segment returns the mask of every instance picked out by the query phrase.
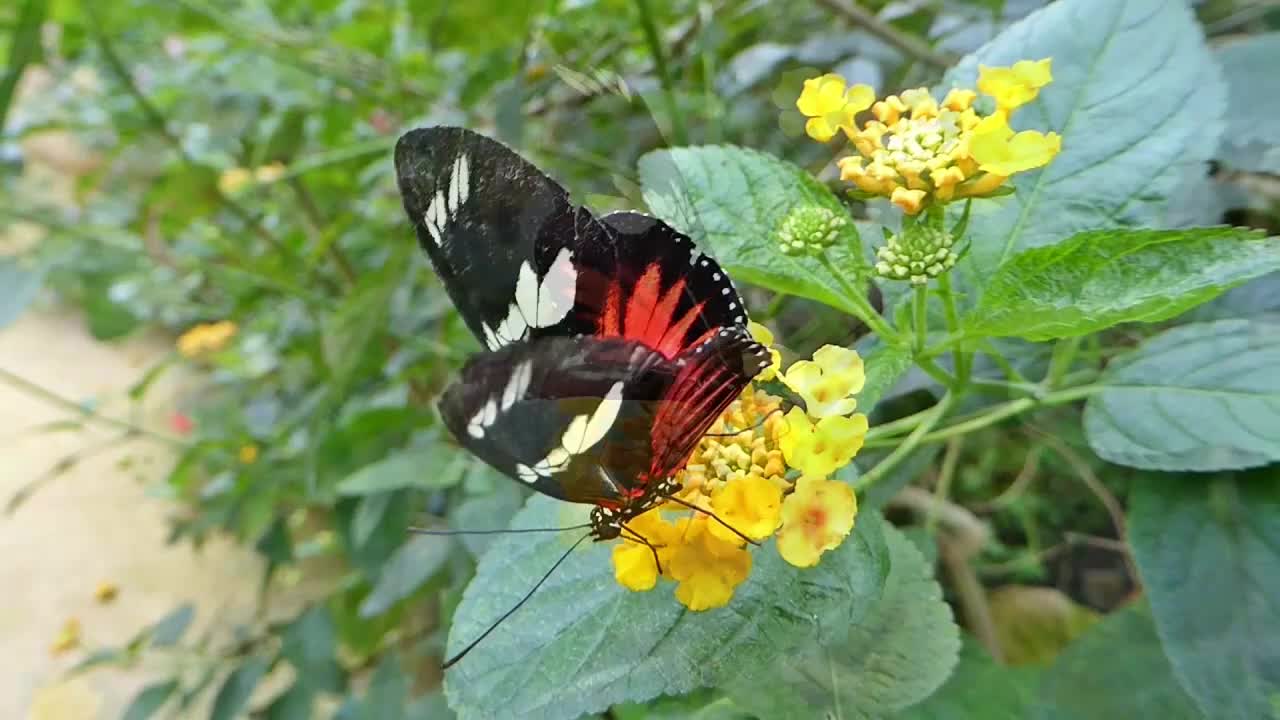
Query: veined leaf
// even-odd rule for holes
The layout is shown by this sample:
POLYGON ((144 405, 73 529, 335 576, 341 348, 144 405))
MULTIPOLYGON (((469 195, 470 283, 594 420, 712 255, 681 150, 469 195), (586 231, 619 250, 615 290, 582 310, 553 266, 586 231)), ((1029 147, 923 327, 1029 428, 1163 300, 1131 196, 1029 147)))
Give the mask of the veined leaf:
MULTIPOLYGON (((880 594, 888 563, 880 519, 867 513, 841 547, 827 554, 816 568, 799 569, 784 563, 771 541, 754 550, 752 574, 725 608, 690 613, 673 598, 672 585, 664 580, 651 592, 630 592, 614 581, 608 544, 581 545, 523 607, 445 674, 446 693, 459 718, 499 717, 517 706, 523 718, 575 718, 619 703, 687 693, 699 687, 720 687, 730 678, 815 638, 820 629, 837 620, 846 625, 868 610, 880 594)), ((454 618, 448 649, 454 653, 487 629, 495 619, 514 606, 584 531, 506 536, 486 552, 454 618)), ((587 509, 537 495, 516 517, 512 527, 560 527, 583 523, 587 509)))
POLYGON ((736 703, 770 719, 794 718, 798 720, 828 716, 867 720, 883 718, 926 698, 946 680, 957 660, 960 644, 959 632, 930 566, 903 533, 889 526, 884 530, 890 553, 890 572, 884 592, 872 611, 853 623, 845 632, 826 633, 812 646, 778 658, 731 682, 727 690, 736 703))
POLYGON ((1280 613, 1280 490, 1274 468, 1213 478, 1149 476, 1133 484, 1128 535, 1154 616, 1156 627, 1177 678, 1207 717, 1239 720, 1273 717, 1280 694, 1280 638, 1275 629, 1280 613))
POLYGON ((1256 320, 1225 320, 1177 327, 1154 338, 1110 365, 1101 382, 1106 387, 1087 401, 1083 423, 1090 446, 1102 457, 1114 463, 1147 469, 1208 471, 1252 467, 1280 460, 1280 328, 1280 324, 1256 320))
POLYGON ((961 649, 959 662, 948 681, 926 700, 894 716, 894 720, 972 720, 979 718, 986 720, 1027 720, 1034 705, 1041 670, 1033 668, 1011 668, 997 664, 979 644, 967 639, 961 649))
POLYGON ((999 200, 975 202, 968 232, 974 244, 963 264, 971 274, 984 278, 1020 250, 1052 244, 1083 231, 1121 225, 1153 225, 1163 220, 1167 199, 1180 180, 1179 167, 1208 161, 1216 150, 1227 92, 1205 43, 1202 30, 1186 3, 1163 0, 1066 0, 1051 4, 1012 25, 985 46, 963 60, 947 75, 945 86, 975 87, 979 64, 1004 67, 1020 60, 1053 57, 1054 82, 1041 91, 1037 100, 1019 109, 1012 119, 1013 127, 1061 133, 1063 150, 1046 169, 1018 175, 1011 182, 1016 194, 999 200))
POLYGON ((1031 716, 1037 720, 1130 720, 1134 718, 1159 718, 1163 720, 1201 720, 1201 716, 1191 700, 1175 681, 1168 661, 1162 651, 1147 607, 1137 606, 1124 609, 1107 617, 1069 647, 1043 675, 1037 712, 1031 716))
POLYGON ((1154 322, 1168 319, 1211 299, 1233 285, 1280 268, 1280 238, 1264 238, 1249 230, 1222 227, 1179 230, 1105 230, 1082 233, 1054 246, 1030 249, 1013 256, 991 276, 980 301, 964 320, 965 332, 973 336, 1015 336, 1037 341, 1088 334, 1122 322, 1154 322))
POLYGON ((710 249, 719 261, 735 278, 780 292, 816 300, 848 312, 854 307, 848 299, 850 291, 865 292, 869 268, 862 254, 861 241, 851 219, 839 231, 827 255, 843 278, 838 278, 816 258, 783 255, 777 234, 785 218, 797 209, 816 206, 848 221, 848 212, 836 196, 804 170, 767 154, 731 146, 709 146, 654 151, 641 158, 639 165, 645 200, 656 215, 710 249))
POLYGON ((1220 64, 1227 83, 1231 112, 1227 114, 1220 159, 1233 168, 1254 172, 1280 173, 1280 126, 1274 120, 1280 116, 1280 75, 1273 70, 1280 65, 1280 33, 1273 32, 1247 37, 1224 45, 1215 51, 1215 58, 1220 64))
POLYGON ((438 446, 406 450, 360 468, 338 483, 337 490, 340 495, 368 495, 406 488, 442 488, 454 485, 460 480, 465 463, 446 464, 442 462, 443 451, 438 446))

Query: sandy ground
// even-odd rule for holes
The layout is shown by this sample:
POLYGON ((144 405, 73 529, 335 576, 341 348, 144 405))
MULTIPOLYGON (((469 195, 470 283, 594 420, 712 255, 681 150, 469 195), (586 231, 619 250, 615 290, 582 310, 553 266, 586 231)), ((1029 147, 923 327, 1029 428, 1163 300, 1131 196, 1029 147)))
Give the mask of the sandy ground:
MULTIPOLYGON (((147 486, 161 481, 172 457, 168 449, 152 441, 131 440, 84 460, 43 487, 12 515, 0 515, 0 587, 6 590, 0 613, 0 718, 118 718, 136 690, 158 677, 156 668, 96 671, 69 682, 60 682, 60 674, 96 646, 122 643, 184 602, 197 603, 197 626, 223 625, 250 613, 259 574, 258 560, 245 549, 214 541, 198 552, 186 545, 168 546, 166 516, 175 506, 147 494, 147 486), (75 618, 82 626, 83 648, 59 654, 50 649, 67 620, 75 618), (107 604, 95 600, 95 587, 104 582, 119 585, 118 598, 107 604)), ((95 402, 102 413, 128 417, 132 410, 123 393, 167 347, 157 338, 140 338, 113 346, 94 342, 73 310, 29 313, 0 333, 0 367, 76 401, 95 402)), ((114 430, 39 432, 40 425, 70 417, 67 411, 0 383, 0 502, 71 454, 100 445, 119 434, 114 430)), ((161 381, 139 416, 144 424, 163 429, 172 411, 174 383, 161 381)))

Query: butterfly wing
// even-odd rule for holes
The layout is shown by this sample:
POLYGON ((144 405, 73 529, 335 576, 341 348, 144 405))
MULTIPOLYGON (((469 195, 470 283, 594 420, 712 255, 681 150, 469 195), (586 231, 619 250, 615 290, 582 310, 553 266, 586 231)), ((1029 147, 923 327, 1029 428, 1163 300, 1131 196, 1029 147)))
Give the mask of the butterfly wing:
POLYGON ((745 328, 729 327, 719 329, 709 338, 681 353, 674 361, 675 375, 657 405, 651 435, 651 466, 649 476, 655 478, 668 477, 683 467, 708 428, 739 395, 751 380, 771 362, 767 348, 753 340, 745 328))
POLYGON ((652 465, 650 434, 658 402, 675 376, 675 367, 656 352, 634 341, 588 337, 552 337, 512 343, 497 351, 478 354, 466 364, 458 381, 446 391, 439 406, 446 424, 462 445, 496 469, 544 494, 574 502, 601 504, 619 502, 637 477, 652 465))
POLYGON ((552 334, 590 333, 591 327, 573 328, 571 314, 575 302, 578 252, 608 253, 614 244, 610 231, 583 208, 572 206, 564 189, 506 146, 475 133, 455 126, 414 129, 400 138, 394 151, 397 177, 403 203, 421 244, 469 328, 490 350, 531 335, 531 330, 544 330, 552 334))
POLYGON ((398 141, 395 154, 398 181, 405 208, 420 242, 469 327, 491 350, 523 338, 581 334, 637 340, 670 358, 710 337, 720 327, 746 325, 747 311, 726 273, 688 238, 657 219, 633 212, 615 213, 598 220, 586 209, 572 204, 565 189, 503 144, 462 128, 436 127, 412 130, 398 141))

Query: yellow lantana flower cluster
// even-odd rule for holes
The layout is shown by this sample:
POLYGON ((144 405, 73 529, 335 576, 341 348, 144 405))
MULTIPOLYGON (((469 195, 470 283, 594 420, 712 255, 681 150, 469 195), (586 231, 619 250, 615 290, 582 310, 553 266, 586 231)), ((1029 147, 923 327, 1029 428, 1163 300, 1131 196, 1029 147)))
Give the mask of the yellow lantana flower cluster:
POLYGON ((239 330, 235 322, 224 320, 213 323, 202 323, 194 326, 187 330, 177 339, 176 346, 180 354, 187 358, 192 359, 223 350, 239 330))
POLYGON ((1040 89, 1052 82, 1051 59, 1019 62, 1010 67, 981 67, 976 92, 971 89, 951 89, 940 103, 924 88, 916 88, 871 103, 874 92, 865 84, 848 88, 842 76, 831 74, 808 80, 796 105, 810 119, 805 131, 816 140, 827 143, 839 129, 849 137, 857 153, 838 160, 842 179, 854 183, 862 192, 887 197, 909 215, 917 214, 931 202, 944 203, 957 199, 988 195, 1000 188, 1013 174, 1047 165, 1061 150, 1061 138, 1056 132, 1014 131, 1008 121, 1015 109, 1035 99, 1040 89), (997 108, 989 115, 980 115, 973 106, 979 92, 993 99, 997 108), (858 128, 853 116, 869 108, 873 117, 858 128))
MULTIPOLYGON (((864 383, 862 360, 854 351, 827 345, 814 354, 813 360, 800 360, 781 373, 778 352, 773 351, 774 364, 758 377, 760 383, 776 377, 803 398, 807 409, 793 408, 782 414, 782 399, 750 384, 710 428, 677 477, 683 486, 679 499, 707 512, 694 511, 672 501, 635 519, 628 526, 655 547, 659 568, 654 561, 655 550, 626 536, 613 550, 614 575, 620 584, 636 592, 654 588, 660 575, 676 582, 675 597, 692 611, 706 610, 726 605, 752 568, 752 556, 741 534, 757 542, 776 535, 778 552, 788 563, 802 568, 816 565, 824 552, 836 548, 853 529, 857 506, 851 486, 828 477, 851 460, 862 445, 867 428, 866 415, 857 414, 853 396, 864 383)), ((755 339, 771 346, 773 337, 763 326, 752 323, 755 339)))

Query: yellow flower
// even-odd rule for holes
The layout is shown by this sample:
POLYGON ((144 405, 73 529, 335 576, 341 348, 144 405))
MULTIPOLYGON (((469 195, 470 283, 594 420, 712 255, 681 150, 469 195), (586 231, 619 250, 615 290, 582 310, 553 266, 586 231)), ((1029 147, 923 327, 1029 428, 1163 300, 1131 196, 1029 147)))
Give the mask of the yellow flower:
POLYGON ((1007 177, 1016 173, 1045 166, 1057 155, 1061 148, 1061 137, 1056 133, 1043 133, 1032 131, 1013 132, 1003 115, 997 114, 983 119, 976 128, 970 143, 970 151, 982 171, 995 175, 1007 177))
MULTIPOLYGON (((725 483, 711 493, 711 508, 722 521, 754 540, 761 540, 771 535, 779 526, 783 489, 779 484, 759 475, 748 475, 736 481, 725 483)), ((712 522, 709 528, 712 534, 726 541, 741 542, 741 538, 726 526, 718 522, 712 522)))
POLYGON ((794 491, 784 500, 782 510, 782 527, 777 536, 778 551, 786 562, 799 567, 809 567, 817 564, 822 553, 837 547, 852 530, 857 510, 856 498, 851 487, 838 481, 805 475, 797 480, 794 491))
POLYGON ((220 191, 226 195, 231 195, 236 193, 243 189, 253 181, 253 173, 248 169, 240 167, 235 167, 223 171, 219 177, 217 185, 220 191))
POLYGON ((612 557, 616 579, 619 584, 633 591, 646 591, 655 587, 659 574, 654 559, 655 551, 665 570, 677 539, 676 528, 661 517, 656 508, 631 520, 627 527, 637 536, 649 542, 653 548, 623 534, 623 542, 613 546, 612 557))
POLYGON ((257 168, 254 172, 254 180, 260 184, 266 184, 275 182, 283 178, 286 172, 285 166, 277 161, 257 168))
POLYGON ((119 589, 116 584, 108 581, 103 581, 98 584, 94 591, 94 599, 101 604, 107 604, 113 602, 118 595, 119 589))
POLYGON ((234 336, 238 329, 236 323, 226 320, 213 323, 203 323, 190 328, 179 337, 176 343, 179 353, 190 359, 216 352, 224 348, 234 336))
POLYGON ((826 476, 849 463, 862 447, 868 427, 866 415, 858 414, 851 417, 837 416, 825 417, 814 424, 805 413, 797 408, 792 408, 786 415, 788 431, 781 435, 779 442, 788 465, 799 470, 805 475, 826 476))
MULTIPOLYGON (((1001 132, 1013 111, 1036 97, 1040 89, 1051 82, 1050 59, 1020 62, 1008 68, 982 68, 978 85, 982 92, 996 98, 997 110, 986 117, 973 108, 978 93, 968 88, 953 88, 939 102, 924 88, 910 89, 871 104, 871 118, 859 127, 851 120, 825 121, 815 139, 824 140, 837 127, 847 133, 857 154, 837 160, 842 180, 852 183, 862 193, 888 198, 908 215, 917 215, 931 205, 987 195, 997 190, 1011 174, 1043 166, 1057 154, 1062 139, 1055 134, 1001 132)), ((835 107, 835 100, 819 103, 820 98, 834 97, 843 90, 843 79, 836 83, 829 74, 808 82, 802 98, 811 109, 835 107)))
POLYGON ((756 376, 757 381, 766 382, 774 379, 779 372, 781 360, 780 352, 773 347, 775 339, 771 330, 765 326, 754 321, 748 321, 749 332, 756 341, 768 348, 771 360, 770 365, 756 376))
POLYGON ((79 620, 75 618, 69 618, 62 626, 50 647, 51 654, 62 654, 78 648, 81 643, 82 628, 79 620))
POLYGON ((826 345, 814 353, 812 361, 803 360, 793 363, 781 377, 782 382, 804 400, 808 414, 816 419, 836 415, 848 415, 857 408, 856 400, 852 396, 861 390, 865 381, 863 361, 856 351, 832 345, 826 345))
MULTIPOLYGON (((829 413, 815 424, 798 406, 781 415, 782 400, 751 384, 716 419, 675 478, 682 488, 677 496, 682 502, 668 502, 631 520, 611 555, 615 580, 632 591, 652 591, 663 577, 675 583, 674 598, 690 610, 699 611, 728 605, 737 587, 748 578, 756 549, 743 538, 760 541, 778 533, 778 549, 791 564, 801 565, 810 553, 814 564, 819 553, 838 545, 851 526, 852 511, 836 505, 841 491, 828 488, 816 479, 804 487, 796 486, 793 477, 822 478, 849 462, 861 446, 868 426, 865 415, 845 416, 857 407, 850 395, 864 384, 862 360, 854 351, 828 345, 788 371, 787 382, 815 399, 806 401, 812 410, 829 413), (820 538, 813 529, 782 542, 788 511, 791 515, 792 536, 804 529, 801 511, 793 508, 820 501, 832 503, 831 519, 820 538)), ((763 326, 752 324, 753 337, 768 345, 774 336, 763 326)))
POLYGON ((678 527, 682 540, 673 553, 670 562, 670 576, 678 582, 675 592, 676 599, 692 611, 699 611, 721 607, 729 602, 736 587, 748 578, 752 562, 751 554, 741 546, 741 540, 735 537, 736 542, 722 539, 708 531, 708 523, 715 523, 704 515, 697 515, 692 518, 682 520, 678 527))
POLYGON ((869 86, 860 84, 849 88, 844 78, 837 74, 828 74, 805 80, 803 90, 795 106, 809 119, 806 124, 806 134, 820 142, 828 142, 841 128, 847 133, 852 132, 855 115, 871 107, 874 100, 874 91, 869 86))
POLYGON ((238 452, 238 458, 241 463, 246 465, 254 463, 259 456, 259 450, 255 444, 246 444, 241 446, 238 452))
POLYGON ((1006 113, 1030 102, 1036 98, 1040 89, 1052 82, 1051 57, 1036 61, 1020 61, 1009 67, 989 67, 980 65, 977 86, 982 93, 995 99, 998 108, 1006 113))

